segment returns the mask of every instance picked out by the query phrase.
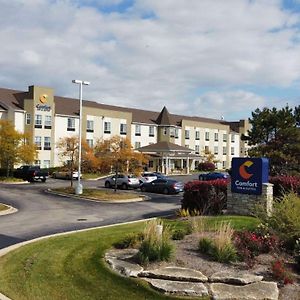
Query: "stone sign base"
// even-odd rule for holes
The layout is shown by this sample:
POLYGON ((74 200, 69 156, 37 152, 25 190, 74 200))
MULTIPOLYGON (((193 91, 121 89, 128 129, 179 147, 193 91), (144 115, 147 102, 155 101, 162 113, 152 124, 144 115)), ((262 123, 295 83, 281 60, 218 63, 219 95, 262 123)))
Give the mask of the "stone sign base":
POLYGON ((254 215, 255 210, 259 204, 266 212, 269 217, 272 213, 273 203, 273 184, 268 183, 264 183, 262 187, 262 195, 254 195, 235 193, 231 193, 231 184, 229 183, 227 187, 227 214, 250 215, 254 215))

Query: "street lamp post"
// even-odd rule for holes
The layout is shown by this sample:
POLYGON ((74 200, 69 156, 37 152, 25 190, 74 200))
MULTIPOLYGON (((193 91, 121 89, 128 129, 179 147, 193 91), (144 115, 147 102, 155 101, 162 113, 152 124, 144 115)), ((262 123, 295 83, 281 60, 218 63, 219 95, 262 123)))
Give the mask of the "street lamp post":
POLYGON ((75 189, 75 194, 80 195, 78 194, 82 194, 83 188, 81 182, 81 149, 82 129, 82 86, 84 85, 88 85, 91 83, 87 81, 77 80, 72 80, 73 83, 78 84, 79 84, 79 99, 80 103, 79 112, 79 138, 78 157, 78 181, 77 185, 75 189))

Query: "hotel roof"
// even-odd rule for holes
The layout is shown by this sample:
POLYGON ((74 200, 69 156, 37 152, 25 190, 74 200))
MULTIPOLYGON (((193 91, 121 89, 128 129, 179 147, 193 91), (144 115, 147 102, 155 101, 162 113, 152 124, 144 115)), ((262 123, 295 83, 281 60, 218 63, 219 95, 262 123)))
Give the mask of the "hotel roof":
MULTIPOLYGON (((193 116, 194 117, 189 116, 170 114, 165 106, 161 112, 150 111, 139 109, 104 104, 93 101, 83 100, 83 106, 108 110, 128 112, 132 114, 132 122, 141 123, 163 125, 175 125, 180 126, 183 119, 192 121, 228 125, 233 122, 227 122, 222 120, 193 116)), ((24 109, 24 99, 30 99, 30 93, 12 89, 0 88, 0 106, 3 108, 10 107, 15 110, 24 109)), ((64 97, 58 96, 54 96, 55 106, 55 113, 65 115, 75 116, 79 114, 79 103, 78 99, 64 97)))

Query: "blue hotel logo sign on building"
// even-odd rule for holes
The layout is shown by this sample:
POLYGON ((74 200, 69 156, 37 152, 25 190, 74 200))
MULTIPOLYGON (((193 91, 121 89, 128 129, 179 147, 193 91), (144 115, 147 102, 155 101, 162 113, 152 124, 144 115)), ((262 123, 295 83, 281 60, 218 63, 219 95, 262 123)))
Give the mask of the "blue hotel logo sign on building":
POLYGON ((268 167, 269 163, 267 158, 233 158, 232 161, 231 187, 232 192, 236 193, 249 194, 254 194, 258 195, 262 194, 262 184, 268 182, 268 167))

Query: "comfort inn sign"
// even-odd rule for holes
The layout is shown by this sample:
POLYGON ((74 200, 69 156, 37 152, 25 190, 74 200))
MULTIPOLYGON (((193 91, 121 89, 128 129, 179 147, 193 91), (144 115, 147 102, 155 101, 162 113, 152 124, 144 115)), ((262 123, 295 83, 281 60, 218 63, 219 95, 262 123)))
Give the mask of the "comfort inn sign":
POLYGON ((262 192, 262 184, 268 182, 268 172, 269 162, 267 158, 233 158, 232 161, 231 189, 233 193, 252 194, 260 195, 262 192))

